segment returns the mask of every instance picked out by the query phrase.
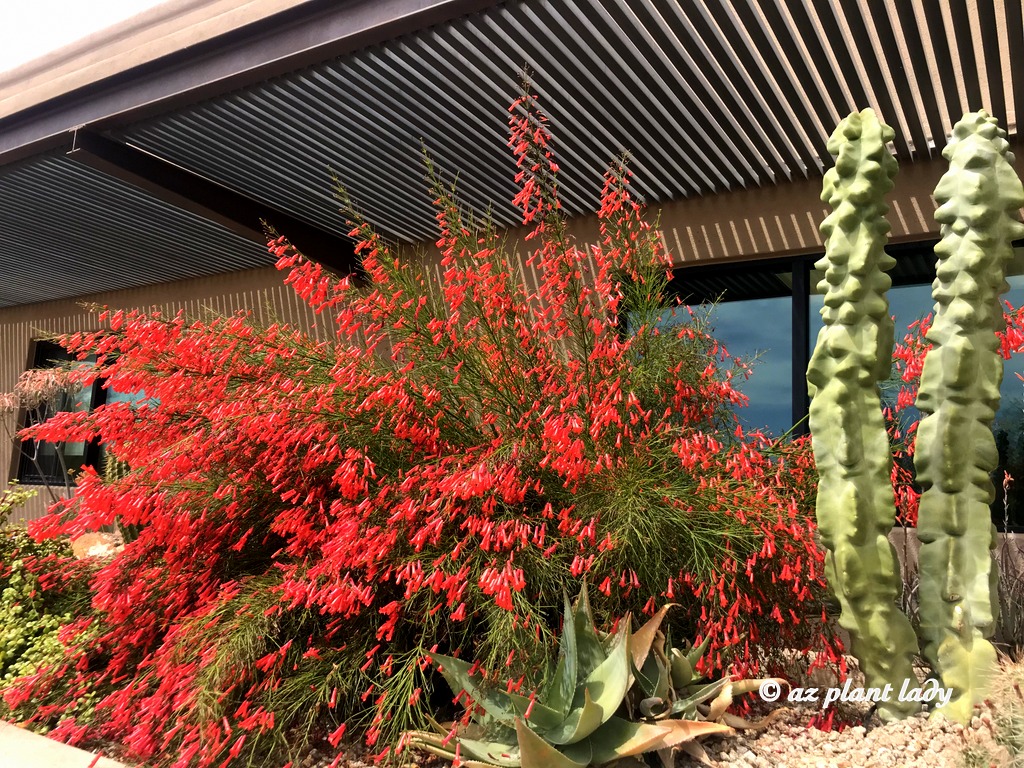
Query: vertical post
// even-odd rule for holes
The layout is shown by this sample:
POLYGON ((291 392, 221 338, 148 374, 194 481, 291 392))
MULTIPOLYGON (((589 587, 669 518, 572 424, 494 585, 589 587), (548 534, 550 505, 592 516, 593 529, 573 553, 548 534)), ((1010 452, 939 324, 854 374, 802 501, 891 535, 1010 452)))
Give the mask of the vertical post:
POLYGON ((798 425, 793 432, 794 436, 806 435, 809 430, 806 418, 808 413, 809 401, 806 373, 810 354, 810 275, 812 263, 810 259, 797 257, 792 264, 792 415, 793 423, 798 425))

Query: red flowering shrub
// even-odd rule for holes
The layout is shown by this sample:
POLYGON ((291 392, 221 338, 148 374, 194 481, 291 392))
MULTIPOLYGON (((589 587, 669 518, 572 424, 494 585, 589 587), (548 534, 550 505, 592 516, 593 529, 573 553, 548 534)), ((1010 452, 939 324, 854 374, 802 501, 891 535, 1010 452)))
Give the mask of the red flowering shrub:
POLYGON ((629 193, 627 173, 620 166, 607 173, 599 215, 603 241, 588 251, 569 238, 557 198, 557 169, 544 119, 527 97, 512 105, 510 146, 518 159, 518 196, 540 286, 530 290, 490 222, 465 213, 428 163, 440 231, 440 285, 422 260, 400 255, 354 213, 351 226, 369 285, 329 276, 278 237, 269 244, 298 294, 337 328, 327 343, 279 323, 261 327, 248 315, 195 321, 140 312, 105 312, 109 330, 65 337, 64 346, 98 362, 76 375, 147 396, 139 402, 104 405, 91 414, 62 414, 26 434, 48 440, 100 438, 127 470, 118 479, 83 473, 74 498, 37 525, 43 537, 120 523, 137 528, 137 537, 93 579, 93 601, 101 629, 68 665, 8 693, 9 703, 103 689, 91 724, 45 710, 65 738, 116 738, 149 764, 201 766, 296 755, 318 734, 337 746, 346 722, 364 725, 368 741, 384 751, 431 692, 433 677, 425 656, 433 647, 475 659, 514 686, 528 686, 557 626, 563 590, 576 594, 584 577, 594 586, 596 613, 604 623, 675 600, 687 635, 711 635, 711 664, 750 672, 780 648, 822 651, 821 664, 838 648, 822 622, 822 556, 814 541, 812 460, 806 443, 775 445, 739 429, 731 410, 741 402, 724 355, 697 319, 667 331, 661 327, 669 260, 629 193))

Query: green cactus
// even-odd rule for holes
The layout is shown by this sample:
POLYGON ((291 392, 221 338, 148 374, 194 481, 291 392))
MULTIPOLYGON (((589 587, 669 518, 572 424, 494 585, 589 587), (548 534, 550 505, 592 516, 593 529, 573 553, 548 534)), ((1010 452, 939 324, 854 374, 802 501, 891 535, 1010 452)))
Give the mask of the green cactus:
MULTIPOLYGON (((841 605, 840 625, 851 634, 852 648, 869 687, 917 685, 912 662, 917 650, 915 632, 896 604, 902 588, 897 556, 887 537, 895 521, 895 503, 890 479, 891 455, 880 403, 879 384, 890 376, 893 327, 885 294, 892 282, 886 273, 896 262, 883 251, 888 229, 884 196, 892 187, 898 164, 885 146, 895 133, 879 121, 871 109, 844 118, 828 141, 828 149, 837 162, 825 176, 821 199, 833 208, 820 227, 825 240, 825 256, 816 266, 826 272, 818 290, 824 293, 823 324, 806 374, 812 399, 809 416, 814 454, 819 475, 817 518, 822 543, 826 549, 826 576, 841 605)), ((878 714, 885 720, 901 719, 919 709, 919 704, 893 700, 880 703, 878 714)))
MULTIPOLYGON (((467 662, 437 654, 433 656, 453 691, 465 690, 481 710, 474 723, 449 740, 450 727, 431 721, 434 732, 417 731, 406 734, 406 744, 453 760, 457 744, 463 764, 471 768, 578 768, 609 763, 645 752, 671 750, 704 735, 733 733, 731 726, 720 722, 733 697, 759 689, 762 680, 702 682, 694 677, 693 669, 708 643, 686 652, 675 666, 689 670, 673 683, 670 678, 673 667, 660 627, 667 605, 634 634, 630 633, 628 615, 615 635, 603 636, 595 630, 585 588, 574 608, 565 600, 565 618, 558 662, 546 686, 531 698, 486 687, 482 678, 467 662)), ((738 727, 754 727, 736 717, 732 720, 738 727)))
POLYGON ((935 249, 938 260, 933 292, 936 316, 926 338, 934 345, 925 358, 917 406, 925 415, 918 430, 915 464, 923 492, 919 511, 921 632, 924 654, 954 693, 943 714, 962 722, 969 721, 974 707, 983 697, 996 662, 995 650, 987 639, 993 632, 997 604, 994 600, 997 573, 990 551, 996 544, 989 508, 996 493, 989 474, 999 463, 991 425, 999 405, 1002 364, 996 332, 1004 326, 999 295, 1009 287, 1004 278, 1005 266, 1012 256, 1012 240, 1024 236, 1024 227, 1013 218, 1024 203, 1024 190, 1012 167, 1013 157, 995 120, 982 111, 966 115, 957 123, 943 155, 951 165, 935 189, 942 239, 935 249))

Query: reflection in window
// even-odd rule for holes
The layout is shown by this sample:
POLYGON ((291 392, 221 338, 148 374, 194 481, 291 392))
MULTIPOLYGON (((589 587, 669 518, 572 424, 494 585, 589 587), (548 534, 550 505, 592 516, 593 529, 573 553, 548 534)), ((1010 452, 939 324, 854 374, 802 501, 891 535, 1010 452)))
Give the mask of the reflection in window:
MULTIPOLYGON (((993 506, 993 519, 999 529, 1024 531, 1024 384, 1017 374, 1024 375, 1024 354, 1016 354, 1004 363, 1004 373, 1001 389, 1000 408, 996 415, 993 426, 1000 463, 994 477, 996 488, 996 497, 993 506), (1011 479, 1005 487, 1003 481, 1007 474, 1011 479)), ((1024 247, 1016 247, 1015 257, 1007 269, 1010 290, 1003 296, 1014 308, 1024 306, 1024 247)))
MULTIPOLYGON (((67 487, 71 478, 86 466, 104 468, 106 458, 103 446, 96 442, 66 442, 59 445, 47 442, 26 440, 21 443, 18 464, 18 479, 22 484, 67 487)), ((133 404, 145 398, 144 392, 122 393, 97 381, 90 387, 52 393, 24 410, 20 423, 26 426, 43 422, 59 412, 86 412, 106 403, 126 402, 133 404)), ((32 370, 44 372, 39 380, 45 381, 45 372, 70 364, 74 358, 65 349, 49 341, 41 340, 35 342, 32 370)))
MULTIPOLYGON (((39 441, 25 441, 21 445, 18 479, 20 483, 65 486, 70 476, 95 460, 93 446, 84 442, 69 442, 58 445, 39 441)), ((28 408, 24 415, 23 424, 27 426, 44 421, 59 412, 82 412, 91 409, 99 392, 98 385, 69 392, 62 391, 54 395, 43 397, 38 404, 28 408)), ((42 340, 36 342, 33 363, 33 369, 49 370, 68 363, 72 358, 68 352, 56 344, 42 340)))
POLYGON ((737 380, 734 386, 750 400, 748 406, 738 410, 737 416, 746 429, 762 429, 770 435, 781 436, 793 426, 792 409, 792 274, 788 266, 750 267, 722 272, 681 271, 671 286, 689 306, 702 305, 709 307, 710 333, 725 346, 729 356, 750 365, 752 372, 750 378, 737 380))
POLYGON ((721 302, 711 312, 711 331, 713 336, 724 345, 730 356, 749 364, 753 370, 750 378, 736 382, 736 388, 749 399, 749 404, 737 414, 744 427, 762 429, 767 433, 778 436, 788 431, 792 425, 791 403, 792 383, 792 353, 791 346, 792 330, 791 301, 788 296, 744 301, 721 302))
MULTIPOLYGON (((901 341, 908 332, 910 325, 932 312, 931 286, 930 282, 926 284, 894 285, 888 292, 890 315, 894 317, 894 335, 897 342, 901 341)), ((824 298, 816 293, 811 296, 810 327, 810 351, 812 351, 822 326, 821 311, 824 298)), ((894 367, 890 379, 881 385, 882 404, 895 408, 900 382, 899 377, 894 367)), ((914 407, 903 411, 899 416, 905 425, 919 418, 920 414, 914 407)), ((820 273, 814 272, 812 276, 812 285, 815 285, 820 273)))
MULTIPOLYGON (((812 271, 809 280, 809 309, 805 326, 793 327, 793 317, 803 318, 803 311, 796 311, 803 296, 793 296, 793 278, 803 257, 782 262, 679 269, 671 287, 688 305, 711 305, 712 334, 725 345, 731 356, 754 361, 752 377, 736 387, 750 399, 750 405, 737 414, 745 427, 762 427, 772 434, 782 435, 802 413, 799 404, 791 405, 797 378, 801 380, 822 323, 820 313, 823 298, 815 290, 823 275, 812 271), (804 358, 793 361, 794 340, 806 328, 807 349, 798 341, 797 355, 804 358)), ((1000 529, 1024 531, 1024 383, 1016 374, 1024 375, 1024 353, 1007 360, 1001 390, 1001 404, 993 426, 1000 459, 999 469, 993 474, 996 496, 991 517, 1000 529), (1013 478, 1004 501, 1003 470, 1013 478)), ((934 311, 930 285, 935 276, 933 242, 888 246, 886 250, 898 263, 889 273, 894 283, 889 292, 890 311, 894 317, 896 340, 902 340, 911 324, 934 311)), ((1014 260, 1008 269, 1010 289, 1004 297, 1014 308, 1024 306, 1024 247, 1017 247, 1014 260)), ((894 404, 899 387, 895 376, 882 387, 882 400, 894 404)), ((907 425, 920 417, 915 409, 904 409, 899 418, 907 425)))

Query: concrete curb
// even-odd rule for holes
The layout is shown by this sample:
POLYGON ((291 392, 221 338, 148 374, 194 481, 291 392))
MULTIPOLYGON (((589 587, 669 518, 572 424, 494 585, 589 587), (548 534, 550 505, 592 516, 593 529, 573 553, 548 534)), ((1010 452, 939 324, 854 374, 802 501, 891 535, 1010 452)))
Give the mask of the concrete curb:
POLYGON ((43 736, 18 727, 8 722, 0 721, 0 767, 5 768, 125 768, 122 763, 47 738, 43 736))

